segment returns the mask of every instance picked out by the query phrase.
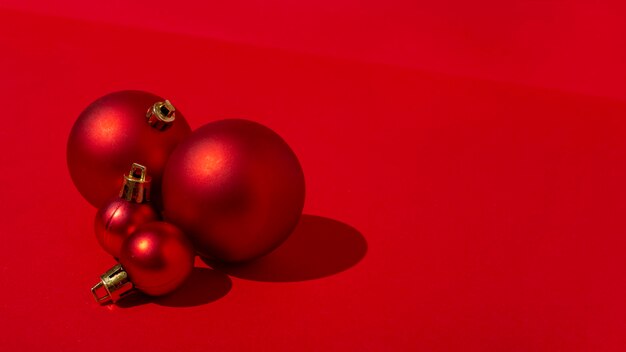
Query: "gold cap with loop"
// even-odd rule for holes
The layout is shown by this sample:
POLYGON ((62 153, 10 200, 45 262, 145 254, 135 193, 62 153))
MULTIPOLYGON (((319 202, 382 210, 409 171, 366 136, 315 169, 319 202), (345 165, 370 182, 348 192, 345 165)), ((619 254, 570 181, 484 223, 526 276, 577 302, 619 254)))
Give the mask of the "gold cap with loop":
POLYGON ((150 200, 151 177, 146 175, 146 167, 137 163, 133 163, 130 171, 128 175, 124 175, 123 185, 120 191, 120 197, 126 200, 138 203, 142 203, 150 200))
POLYGON ((93 296, 97 303, 102 304, 106 304, 110 302, 114 303, 121 298, 133 292, 133 285, 129 279, 126 271, 122 268, 121 264, 117 264, 100 277, 100 282, 93 286, 91 290, 93 296))
POLYGON ((175 112, 176 110, 169 100, 165 100, 164 102, 157 102, 152 106, 148 110, 146 114, 146 118, 149 125, 157 129, 162 131, 170 127, 173 123, 175 119, 175 112))

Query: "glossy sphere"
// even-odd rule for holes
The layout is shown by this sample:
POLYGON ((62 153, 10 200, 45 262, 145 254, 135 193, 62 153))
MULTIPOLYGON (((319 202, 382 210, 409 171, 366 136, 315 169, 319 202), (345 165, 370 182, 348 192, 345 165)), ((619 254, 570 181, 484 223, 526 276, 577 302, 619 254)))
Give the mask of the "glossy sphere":
POLYGON ((155 103, 165 99, 150 93, 139 91, 121 91, 104 96, 92 103, 80 114, 71 131, 67 146, 67 163, 73 182, 83 197, 98 209, 111 197, 119 192, 123 176, 128 170, 128 165, 138 163, 147 167, 153 179, 152 200, 158 204, 162 172, 169 155, 176 145, 190 133, 191 129, 180 112, 176 110, 176 117, 171 127, 163 131, 151 127, 146 120, 146 112, 155 103))
POLYGON ((150 222, 156 221, 160 218, 151 203, 142 203, 140 204, 116 197, 106 203, 96 214, 94 226, 96 237, 103 249, 116 258, 120 258, 120 252, 123 241, 141 225, 150 222))
POLYGON ((193 268, 194 254, 192 246, 180 230, 172 224, 161 222, 152 222, 141 226, 125 240, 122 246, 120 258, 120 263, 128 275, 135 288, 147 294, 156 296, 166 294, 178 288, 190 274, 193 268))
POLYGON ((282 243, 294 229, 302 212, 305 192, 303 171, 295 154, 282 138, 267 127, 251 121, 234 119, 210 123, 198 129, 175 149, 168 162, 163 179, 163 195, 164 217, 181 228, 191 238, 199 254, 229 262, 246 261, 267 253, 282 243))

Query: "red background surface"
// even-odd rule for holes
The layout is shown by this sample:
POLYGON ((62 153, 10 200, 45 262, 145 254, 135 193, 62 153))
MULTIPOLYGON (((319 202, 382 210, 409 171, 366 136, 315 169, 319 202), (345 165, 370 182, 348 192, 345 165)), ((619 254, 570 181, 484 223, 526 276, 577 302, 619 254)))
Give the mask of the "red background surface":
POLYGON ((625 249, 626 173, 626 58, 624 8, 608 3, 590 5, 584 1, 471 2, 449 1, 433 5, 394 1, 378 4, 348 0, 295 5, 285 1, 238 1, 200 5, 190 1, 115 3, 108 9, 76 1, 57 4, 4 0, 0 6, 0 91, 2 95, 0 231, 0 348, 6 350, 371 350, 486 351, 620 351, 626 350, 625 249), (95 242, 92 227, 94 211, 72 186, 65 164, 65 142, 75 117, 96 97, 119 89, 145 89, 170 98, 194 127, 222 117, 245 117, 265 124, 281 134, 300 157, 308 185, 304 219, 288 243, 269 257, 248 267, 211 270, 201 260, 189 284, 172 296, 155 300, 138 298, 121 306, 100 307, 93 302, 88 289, 113 262, 95 242))

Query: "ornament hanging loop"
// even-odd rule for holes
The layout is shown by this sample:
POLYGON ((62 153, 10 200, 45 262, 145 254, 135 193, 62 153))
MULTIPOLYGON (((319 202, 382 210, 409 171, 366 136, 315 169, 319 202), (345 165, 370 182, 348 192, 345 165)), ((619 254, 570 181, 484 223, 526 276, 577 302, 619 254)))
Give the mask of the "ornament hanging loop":
POLYGON ((165 100, 164 102, 157 102, 152 106, 148 110, 146 114, 146 118, 149 125, 161 131, 165 130, 170 127, 173 123, 175 119, 175 115, 176 110, 169 100, 165 100))
POLYGON ((137 163, 133 163, 130 171, 128 175, 124 175, 123 185, 119 196, 125 200, 140 203, 149 201, 150 195, 151 177, 147 175, 146 167, 137 163))
POLYGON ((91 290, 93 296, 97 303, 102 304, 106 304, 110 302, 116 303, 115 302, 124 296, 131 293, 133 289, 133 285, 129 279, 127 274, 120 264, 117 264, 106 272, 100 277, 100 282, 93 286, 91 290))

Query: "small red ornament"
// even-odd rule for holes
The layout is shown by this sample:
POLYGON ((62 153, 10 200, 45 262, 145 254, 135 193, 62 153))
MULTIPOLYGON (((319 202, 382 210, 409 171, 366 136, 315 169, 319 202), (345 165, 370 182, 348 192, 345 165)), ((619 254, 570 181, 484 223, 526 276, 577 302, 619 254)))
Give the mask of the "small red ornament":
POLYGON ((100 208, 96 215, 94 225, 96 237, 103 249, 116 258, 120 258, 120 252, 123 242, 139 225, 150 222, 157 221, 159 217, 157 212, 149 201, 151 178, 146 175, 146 167, 135 163, 132 166, 129 174, 123 177, 123 185, 118 196, 113 198, 100 208))
POLYGON ((166 294, 173 291, 181 285, 191 273, 193 267, 194 253, 192 246, 181 231, 173 225, 165 222, 156 221, 142 225, 130 236, 123 243, 120 255, 120 263, 101 276, 101 281, 91 289, 95 299, 100 303, 114 302, 128 294, 134 288, 149 295, 157 296, 166 294))
POLYGON ((209 123, 194 132, 174 150, 167 164, 163 178, 163 194, 164 218, 180 227, 191 239, 200 254, 229 262, 245 261, 266 254, 282 243, 290 234, 298 222, 303 207, 305 191, 304 176, 297 157, 285 141, 272 130, 260 124, 245 120, 232 119, 209 123))
POLYGON ((124 174, 129 164, 136 162, 146 166, 151 172, 154 188, 153 201, 159 202, 160 185, 162 173, 169 154, 180 141, 190 134, 191 130, 184 118, 168 101, 151 93, 140 91, 120 91, 102 97, 90 104, 79 116, 70 133, 67 146, 67 163, 73 182, 83 197, 98 209, 117 192, 121 185, 120 176, 124 174))

